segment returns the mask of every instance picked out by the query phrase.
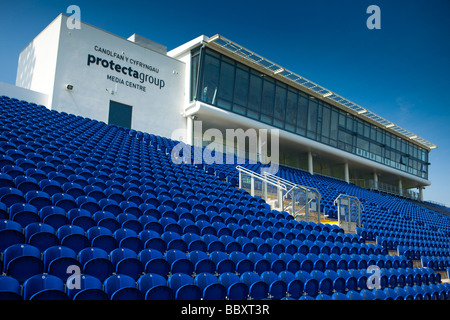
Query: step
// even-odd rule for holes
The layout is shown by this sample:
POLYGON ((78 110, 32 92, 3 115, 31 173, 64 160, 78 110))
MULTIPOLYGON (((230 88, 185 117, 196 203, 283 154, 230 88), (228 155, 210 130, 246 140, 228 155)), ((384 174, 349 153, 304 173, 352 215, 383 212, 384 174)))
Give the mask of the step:
POLYGON ((439 273, 441 276, 441 281, 443 282, 450 283, 449 275, 447 271, 435 271, 435 273, 439 273))
POLYGON ((398 255, 398 251, 396 250, 388 250, 388 254, 391 256, 397 256, 398 255))

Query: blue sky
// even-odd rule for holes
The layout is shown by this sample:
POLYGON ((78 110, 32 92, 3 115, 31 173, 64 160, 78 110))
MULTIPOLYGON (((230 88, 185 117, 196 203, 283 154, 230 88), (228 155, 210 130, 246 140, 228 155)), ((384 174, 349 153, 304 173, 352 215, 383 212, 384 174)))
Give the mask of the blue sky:
POLYGON ((450 152, 450 95, 450 1, 446 0, 360 0, 234 1, 182 1, 178 0, 166 1, 94 1, 60 0, 56 1, 0 0, 0 81, 14 84, 19 52, 61 12, 66 12, 68 5, 75 4, 81 8, 81 20, 123 37, 136 33, 167 46, 169 50, 202 34, 210 36, 218 33, 271 60, 355 102, 438 145, 438 149, 431 151, 429 179, 433 185, 425 190, 425 198, 450 205, 450 172, 449 168, 450 152), (367 7, 373 4, 381 8, 381 30, 370 30, 366 27, 367 7))

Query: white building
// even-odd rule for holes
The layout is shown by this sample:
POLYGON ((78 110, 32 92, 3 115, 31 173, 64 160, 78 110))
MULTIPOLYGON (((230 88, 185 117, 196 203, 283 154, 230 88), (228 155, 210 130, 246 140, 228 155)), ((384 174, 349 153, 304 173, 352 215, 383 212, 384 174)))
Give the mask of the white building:
POLYGON ((185 64, 166 55, 166 48, 145 38, 135 35, 125 39, 84 23, 77 29, 68 29, 67 24, 68 17, 61 14, 34 39, 20 54, 16 82, 17 86, 46 94, 48 98, 47 106, 55 110, 75 114, 105 122, 169 137, 174 128, 183 128, 187 122, 179 115, 183 110, 184 81, 185 64))

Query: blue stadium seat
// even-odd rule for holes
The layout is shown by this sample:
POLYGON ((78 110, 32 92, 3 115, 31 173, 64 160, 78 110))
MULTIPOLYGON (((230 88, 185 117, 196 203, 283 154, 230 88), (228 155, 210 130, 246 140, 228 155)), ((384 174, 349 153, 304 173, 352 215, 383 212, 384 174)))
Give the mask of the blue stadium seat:
POLYGON ((68 296, 64 293, 64 282, 60 278, 50 275, 39 274, 31 277, 24 282, 23 287, 23 296, 25 300, 68 300, 68 296))
POLYGON ((120 274, 115 274, 107 278, 104 282, 104 289, 108 296, 112 300, 143 300, 144 297, 141 292, 137 287, 136 282, 132 277, 126 275, 120 274))
POLYGON ((72 281, 76 284, 71 283, 72 279, 69 278, 66 285, 67 289, 67 293, 70 299, 75 300, 109 300, 108 296, 103 290, 103 286, 101 281, 95 277, 90 275, 84 274, 80 274, 82 275, 77 275, 78 279, 76 281, 72 281))
POLYGON ((186 274, 182 273, 175 273, 168 278, 168 284, 171 289, 175 292, 175 300, 200 300, 202 296, 202 293, 200 288, 194 284, 194 279, 190 276, 186 274))
POLYGON ((13 277, 22 283, 27 279, 34 275, 42 273, 44 267, 43 263, 41 259, 41 254, 38 248, 27 244, 14 244, 5 249, 3 253, 3 260, 4 270, 6 271, 6 275, 13 277))
POLYGON ((114 271, 115 269, 112 263, 109 259, 108 253, 101 248, 93 247, 87 247, 82 250, 78 253, 79 257, 79 261, 82 267, 83 274, 90 275, 98 279, 103 283, 114 271))
POLYGON ((130 249, 126 248, 118 248, 110 252, 111 263, 115 266, 115 271, 117 274, 121 274, 129 276, 135 280, 137 280, 143 273, 144 267, 141 261, 137 257, 136 252, 130 249))
POLYGON ((76 266, 80 272, 82 265, 78 262, 77 253, 73 250, 67 247, 61 246, 52 246, 47 249, 43 252, 44 270, 47 273, 58 277, 65 283, 67 279, 73 272, 68 272, 70 266, 76 266))
POLYGON ((253 299, 261 300, 262 299, 267 297, 269 293, 269 285, 263 281, 262 280, 260 276, 256 273, 252 272, 245 272, 240 276, 241 282, 243 282, 249 289, 249 296, 253 299))
POLYGON ((17 222, 5 219, 0 221, 0 251, 4 251, 5 249, 14 244, 25 243, 25 237, 22 231, 22 226, 17 222))
POLYGON ((205 273, 200 273, 195 276, 194 282, 202 291, 202 298, 205 300, 224 300, 226 296, 227 292, 226 288, 221 284, 219 282, 217 277, 210 273, 203 272, 205 273))
POLYGON ((57 229, 57 235, 60 240, 61 246, 66 246, 72 249, 76 252, 78 252, 87 247, 89 247, 89 239, 85 236, 85 232, 83 228, 73 225, 64 225, 57 229))
POLYGON ((20 284, 15 278, 3 275, 0 275, 0 300, 22 300, 20 284))

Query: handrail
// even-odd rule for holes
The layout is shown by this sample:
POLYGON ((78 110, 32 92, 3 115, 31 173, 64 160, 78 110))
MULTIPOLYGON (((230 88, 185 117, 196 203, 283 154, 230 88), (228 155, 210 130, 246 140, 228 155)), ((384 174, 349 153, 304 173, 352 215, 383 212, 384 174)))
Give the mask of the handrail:
POLYGON ((245 168, 238 165, 236 168, 239 171, 254 177, 256 177, 269 184, 276 187, 280 187, 282 190, 287 191, 287 189, 285 185, 278 183, 276 183, 267 179, 263 176, 262 175, 250 170, 245 168))
MULTIPOLYGON (((281 178, 275 175, 263 170, 261 174, 250 170, 241 166, 235 166, 239 173, 239 188, 248 189, 247 181, 242 180, 243 176, 250 178, 250 193, 253 197, 255 194, 256 188, 258 188, 258 192, 262 193, 262 197, 264 200, 268 200, 268 186, 275 187, 276 199, 274 203, 278 210, 284 211, 285 205, 287 205, 287 210, 296 218, 299 216, 303 216, 309 219, 317 214, 317 222, 320 222, 320 217, 321 213, 320 208, 321 194, 317 189, 299 185, 287 180, 281 178), (258 186, 254 183, 257 181, 263 184, 258 186), (311 215, 310 212, 317 212, 311 215)), ((273 190, 271 190, 271 194, 274 194, 273 190)))
POLYGON ((364 206, 363 205, 360 201, 356 196, 353 196, 345 194, 339 194, 339 196, 334 200, 333 204, 336 205, 338 201, 338 199, 342 197, 342 198, 346 197, 344 198, 350 198, 356 200, 358 205, 360 209, 365 210, 364 206))
MULTIPOLYGON (((345 194, 339 194, 339 196, 334 200, 333 204, 337 207, 338 213, 338 223, 340 227, 341 225, 341 212, 340 214, 341 208, 341 200, 345 199, 346 200, 348 201, 349 211, 350 209, 350 202, 356 205, 358 210, 357 215, 357 221, 356 226, 359 227, 361 226, 361 212, 365 209, 363 205, 357 197, 345 194)), ((348 230, 351 230, 351 219, 349 215, 349 219, 347 222, 348 230)))
MULTIPOLYGON (((271 177, 271 178, 282 182, 287 185, 291 186, 293 189, 294 187, 298 188, 312 192, 316 193, 316 194, 321 202, 321 197, 322 197, 320 193, 317 188, 299 185, 287 180, 277 176, 269 172, 265 171, 263 171, 263 175, 266 176, 271 177)), ((288 193, 292 190, 290 190, 286 193, 288 193)))

